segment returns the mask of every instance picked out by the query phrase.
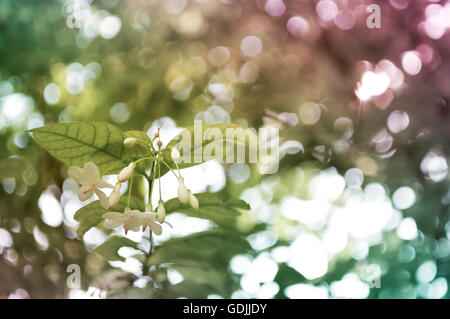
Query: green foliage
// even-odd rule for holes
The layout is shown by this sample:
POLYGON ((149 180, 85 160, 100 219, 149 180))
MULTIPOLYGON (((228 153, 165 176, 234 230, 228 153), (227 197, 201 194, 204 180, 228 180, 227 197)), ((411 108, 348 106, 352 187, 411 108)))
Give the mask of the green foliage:
MULTIPOLYGON (((127 165, 129 161, 137 155, 135 150, 126 148, 123 144, 123 140, 127 137, 121 130, 111 124, 99 122, 76 122, 72 123, 51 124, 31 130, 33 134, 34 139, 52 155, 67 165, 82 167, 85 163, 90 161, 96 164, 102 174, 114 174, 127 165)), ((133 136, 137 134, 128 132, 127 136, 133 136)))
POLYGON ((122 247, 126 247, 137 248, 138 245, 139 244, 125 237, 117 236, 113 236, 109 238, 103 243, 95 248, 95 253, 96 252, 105 258, 112 261, 124 261, 124 258, 118 254, 118 250, 122 247))
MULTIPOLYGON (((248 252, 250 247, 247 241, 232 230, 241 209, 249 209, 249 205, 240 199, 222 202, 216 194, 196 194, 200 207, 196 210, 188 204, 182 204, 178 198, 167 201, 164 206, 167 214, 178 212, 194 217, 210 220, 220 227, 226 227, 227 231, 215 229, 182 238, 172 239, 159 246, 149 255, 138 255, 134 257, 146 267, 153 265, 160 267, 158 272, 164 271, 164 265, 170 265, 170 268, 178 270, 188 280, 177 285, 173 291, 195 290, 194 285, 208 286, 208 289, 199 289, 199 296, 203 296, 207 291, 218 292, 226 295, 231 293, 230 283, 226 274, 230 259, 236 254, 248 252)), ((102 174, 118 172, 132 162, 138 161, 135 172, 143 175, 151 182, 150 178, 157 162, 161 160, 157 158, 151 140, 143 131, 123 131, 110 124, 97 122, 76 123, 53 124, 32 130, 35 140, 51 154, 69 166, 83 167, 86 162, 94 162, 99 168, 102 174), (128 147, 123 144, 126 138, 135 138, 136 142, 128 147), (150 175, 145 174, 146 167, 151 167, 150 175)), ((107 212, 124 212, 126 207, 144 212, 144 201, 133 197, 123 196, 115 207, 104 209, 98 200, 83 207, 76 212, 74 219, 79 222, 77 233, 80 238, 93 227, 103 229, 103 215, 107 212)), ((112 236, 94 250, 108 261, 125 260, 117 253, 121 247, 137 248, 138 244, 124 237, 112 236)), ((224 142, 223 148, 243 145, 247 148, 255 140, 238 135, 231 140, 225 133, 226 128, 242 128, 233 124, 221 124, 217 125, 205 125, 202 129, 217 128, 223 135, 220 142, 224 142)), ((162 152, 162 158, 176 169, 170 155, 172 148, 180 140, 177 136, 162 152)), ((192 156, 199 146, 194 143, 194 127, 184 131, 191 135, 192 140, 190 152, 192 156)), ((201 148, 219 140, 202 139, 201 148)), ((199 162, 179 165, 181 168, 199 164, 205 160, 199 162)), ((166 172, 164 165, 162 173, 166 172)))
MULTIPOLYGON (((124 132, 109 123, 97 122, 74 122, 72 123, 51 124, 31 130, 34 139, 52 155, 67 165, 82 167, 88 160, 94 163, 99 167, 101 174, 110 174, 117 173, 131 161, 153 156, 148 150, 152 142, 144 132, 133 130, 124 132), (137 140, 136 147, 127 148, 122 144, 126 137, 133 137, 137 140)), ((187 163, 183 162, 179 164, 179 168, 185 168, 200 164, 213 158, 206 159, 202 156, 200 161, 195 161, 194 157, 195 153, 217 144, 223 146, 223 159, 228 152, 234 152, 235 148, 241 146, 246 149, 246 156, 248 160, 248 154, 256 149, 256 134, 249 129, 248 135, 242 134, 227 136, 225 129, 246 130, 246 128, 236 124, 228 123, 221 124, 207 124, 198 126, 203 133, 209 129, 217 129, 222 135, 208 138, 200 137, 200 143, 196 143, 194 126, 188 128, 173 139, 161 153, 164 160, 172 169, 176 169, 176 165, 172 160, 170 154, 173 147, 183 140, 183 136, 189 136, 191 140, 189 144, 190 161, 187 163)), ((144 175, 146 166, 139 162, 137 171, 144 175)), ((161 165, 161 176, 169 170, 166 165, 161 165)), ((185 150, 181 149, 182 156, 185 150)))
MULTIPOLYGON (((323 24, 311 2, 287 0, 283 22, 301 12, 311 29, 300 37, 276 17, 261 13, 261 1, 209 1, 207 6, 191 1, 177 14, 167 12, 165 1, 90 1, 87 12, 102 19, 113 15, 121 20, 120 29, 115 37, 106 39, 98 32, 82 32, 91 28, 89 13, 79 29, 68 27, 69 1, 37 0, 0 0, 0 9, 0 191, 0 229, 14 244, 4 248, 0 264, 0 297, 7 297, 21 287, 33 298, 67 298, 66 263, 77 263, 83 268, 82 287, 96 286, 111 267, 107 262, 92 262, 102 257, 90 252, 74 234, 69 224, 49 226, 43 216, 57 212, 39 198, 51 200, 70 215, 73 195, 70 183, 65 183, 66 173, 56 161, 33 145, 24 130, 45 123, 60 123, 84 120, 116 123, 125 136, 148 139, 145 133, 126 130, 147 128, 165 121, 188 126, 194 117, 221 121, 213 109, 227 111, 232 119, 256 128, 269 123, 281 126, 280 144, 298 140, 304 147, 305 153, 287 154, 281 159, 279 173, 263 177, 252 169, 249 180, 235 182, 239 169, 227 171, 230 178, 220 193, 220 198, 237 198, 247 190, 256 204, 251 216, 239 220, 239 230, 262 231, 278 238, 277 243, 262 251, 270 253, 276 245, 289 246, 298 233, 311 233, 328 243, 324 235, 339 233, 341 223, 335 221, 336 209, 342 210, 347 194, 333 203, 322 227, 313 227, 284 214, 284 200, 287 196, 305 200, 311 199, 309 179, 333 166, 343 178, 350 168, 360 168, 364 176, 361 190, 371 183, 380 183, 389 200, 400 186, 410 186, 415 192, 416 203, 408 209, 399 209, 392 200, 398 222, 401 216, 414 218, 419 234, 416 240, 400 239, 395 228, 381 231, 368 239, 369 247, 366 258, 358 255, 360 239, 349 236, 343 252, 330 254, 327 274, 314 280, 307 280, 295 269, 279 262, 275 281, 280 288, 276 297, 285 297, 285 288, 300 283, 329 288, 347 274, 357 274, 364 282, 364 275, 357 269, 368 264, 381 264, 383 273, 381 289, 370 289, 369 298, 425 298, 437 290, 437 280, 443 280, 447 289, 450 278, 448 176, 437 182, 423 170, 425 156, 431 151, 434 174, 440 161, 443 175, 449 158, 449 91, 445 79, 449 69, 448 33, 440 39, 429 39, 426 32, 418 32, 418 26, 426 8, 418 1, 410 1, 407 8, 394 7, 387 1, 379 1, 384 16, 382 29, 367 30, 365 15, 357 18, 352 29, 344 30, 323 24), (365 71, 380 72, 387 63, 395 78, 386 93, 359 104, 354 92, 365 71), (415 49, 422 61, 420 73, 410 77, 402 67, 402 55, 415 49), (263 50, 257 57, 246 57, 241 42, 250 34, 261 39, 263 50), (426 261, 436 262, 436 278, 428 282, 418 281, 418 268, 426 261), (49 242, 45 251, 34 238, 32 229, 39 229, 49 242), (406 130, 392 130, 392 123, 400 124, 398 111, 407 113, 406 130), (211 60, 218 46, 227 53, 222 66, 211 60), (44 91, 49 84, 59 88, 50 101, 44 91), (398 34, 403 41, 392 46, 392 33, 398 34), (195 26, 185 23, 193 12, 197 18, 195 26), (75 83, 72 70, 77 70, 75 93, 69 86, 75 83), (29 263, 32 256, 33 271, 23 274, 29 263), (36 172, 38 178, 27 178, 27 172, 36 172), (316 123, 304 121, 318 114, 316 123), (212 84, 223 86, 218 90, 212 90, 212 84)), ((165 272, 168 268, 160 267, 146 289, 135 288, 127 276, 108 275, 98 286, 102 289, 119 283, 129 286, 117 292, 123 297, 177 297, 200 298, 223 291, 223 284, 198 284, 205 266, 199 263, 197 273, 185 271, 184 281, 176 285, 169 285, 165 272)), ((225 278, 208 273, 209 280, 239 282, 238 276, 219 266, 215 271, 225 278)), ((147 153, 139 144, 127 150, 126 163, 147 153)), ((143 178, 133 180, 133 196, 142 197, 143 178)), ((348 1, 345 11, 358 15, 359 1, 348 1)), ((139 161, 137 170, 142 173, 152 160, 139 161)), ((173 169, 168 147, 163 153, 173 169)), ((316 213, 306 205, 301 214, 316 213)), ((234 219, 227 210, 226 225, 234 219)), ((50 139, 50 135, 41 133, 39 138, 50 139)), ((446 291, 444 298, 450 298, 450 288, 446 291)), ((348 221, 343 230, 351 227, 352 221, 348 221)), ((135 258, 144 264, 143 255, 135 258)), ((94 226, 103 230, 101 221, 94 226)), ((365 248, 368 240, 361 239, 365 248)))
POLYGON ((181 263, 187 260, 203 260, 207 259, 213 263, 217 261, 230 259, 233 255, 246 253, 251 250, 249 243, 242 237, 238 234, 230 230, 214 229, 194 234, 186 237, 170 239, 155 250, 154 254, 150 258, 150 264, 174 263, 178 262, 181 263))
POLYGON ((241 235, 229 230, 214 229, 194 234, 183 238, 170 239, 157 248, 149 260, 149 265, 164 265, 176 270, 184 276, 185 280, 171 288, 170 294, 163 297, 175 297, 177 294, 183 296, 191 296, 194 298, 204 298, 210 293, 215 292, 227 297, 233 290, 233 282, 229 280, 228 267, 230 259, 235 255, 248 253, 251 249, 247 241, 241 235))
MULTIPOLYGON (((234 154, 234 159, 236 155, 235 149, 238 147, 244 147, 247 161, 250 153, 256 151, 257 147, 257 137, 255 132, 240 125, 231 123, 223 123, 219 124, 207 124, 191 126, 176 136, 166 147, 163 151, 162 155, 165 161, 172 169, 176 169, 176 164, 171 160, 171 149, 181 142, 184 145, 190 145, 188 151, 178 147, 182 157, 186 151, 188 152, 187 161, 178 164, 179 168, 187 168, 215 158, 221 154, 224 160, 228 153, 234 154), (216 153, 210 158, 204 159, 203 153, 215 147, 218 149, 222 146, 222 154, 216 153), (239 134, 233 136, 227 136, 226 129, 232 129, 239 134), (197 152, 202 155, 200 163, 194 159, 197 152), (205 136, 205 132, 210 130, 212 136, 205 136), (185 141, 185 137, 189 137, 190 141, 185 141), (240 134, 245 131, 248 135, 240 134), (217 131, 217 136, 212 133, 217 131)), ((161 176, 170 170, 165 166, 161 166, 161 176)))
POLYGON ((198 200, 200 205, 199 209, 194 209, 188 204, 182 204, 178 198, 171 199, 164 204, 166 210, 166 214, 177 212, 184 213, 189 216, 194 217, 211 220, 220 226, 227 227, 233 227, 236 219, 240 214, 239 209, 250 209, 249 205, 245 202, 241 200, 236 200, 225 203, 222 203, 219 199, 216 194, 206 193, 201 194, 195 194, 198 200))

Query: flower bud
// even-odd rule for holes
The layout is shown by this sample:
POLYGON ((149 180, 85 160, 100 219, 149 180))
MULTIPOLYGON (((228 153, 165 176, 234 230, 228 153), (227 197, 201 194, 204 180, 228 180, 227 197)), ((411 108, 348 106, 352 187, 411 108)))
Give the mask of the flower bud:
POLYGON ((113 207, 113 206, 117 205, 120 199, 120 192, 121 184, 119 181, 115 186, 108 199, 109 203, 109 207, 113 207))
POLYGON ((189 192, 185 185, 184 184, 184 180, 181 176, 179 179, 178 196, 179 199, 181 203, 185 204, 186 203, 189 201, 189 192))
POLYGON ((177 163, 179 162, 181 157, 180 153, 176 147, 173 147, 171 151, 171 157, 173 161, 177 163))
POLYGON ((149 204, 146 204, 145 209, 146 212, 152 212, 153 210, 151 203, 147 203, 149 204))
POLYGON ((129 165, 121 170, 118 176, 118 181, 122 183, 123 182, 127 181, 131 177, 136 166, 136 164, 135 162, 131 162, 129 165))
POLYGON ((189 204, 190 204, 192 208, 197 209, 199 208, 199 202, 197 198, 190 192, 189 193, 189 204))
POLYGON ((129 138, 125 138, 125 141, 124 139, 123 144, 127 147, 133 147, 136 143, 136 138, 132 137, 127 137, 129 138))
POLYGON ((160 199, 157 211, 157 219, 159 223, 163 223, 165 219, 166 212, 164 207, 162 199, 161 201, 160 199))

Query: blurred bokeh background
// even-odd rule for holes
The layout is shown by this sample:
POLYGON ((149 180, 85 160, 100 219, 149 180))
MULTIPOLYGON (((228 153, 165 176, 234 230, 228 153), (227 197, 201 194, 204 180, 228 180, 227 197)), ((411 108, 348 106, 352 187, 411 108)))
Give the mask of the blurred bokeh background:
MULTIPOLYGON (((295 298, 448 298, 450 273, 450 195, 448 169, 449 148, 450 48, 450 2, 435 0, 319 0, 1 0, 0 11, 0 298, 69 298, 106 296, 148 298, 182 297, 295 298), (243 198, 252 208, 242 213, 232 230, 245 237, 251 248, 242 253, 235 247, 193 242, 192 251, 209 250, 224 257, 219 267, 211 259, 187 269, 169 267, 149 277, 131 248, 122 252, 125 262, 108 262, 91 250, 108 236, 100 230, 92 229, 81 239, 76 237, 73 215, 83 204, 76 197, 78 184, 67 176, 67 168, 35 144, 26 130, 50 123, 90 120, 110 122, 125 130, 138 129, 152 134, 162 123, 161 136, 166 142, 198 118, 207 123, 234 122, 250 127, 279 126, 281 155, 278 173, 262 176, 257 167, 244 164, 224 165, 212 162, 184 170, 186 184, 195 192, 217 192, 223 199, 243 198), (66 284, 68 264, 81 265, 82 287, 70 290, 66 284), (376 3, 381 7, 381 28, 367 28, 367 4, 376 3)), ((159 245, 171 237, 183 237, 215 226, 209 221, 172 213, 167 219, 175 226, 156 239, 159 245)), ((175 197, 176 183, 165 175, 163 198, 175 197)), ((130 232, 130 238, 139 239, 142 234, 130 232)))

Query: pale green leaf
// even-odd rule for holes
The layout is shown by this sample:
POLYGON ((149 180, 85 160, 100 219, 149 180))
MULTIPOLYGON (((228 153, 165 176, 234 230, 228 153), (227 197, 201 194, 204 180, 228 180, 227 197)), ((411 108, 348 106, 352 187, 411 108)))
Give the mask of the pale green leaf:
MULTIPOLYGON (((46 149, 50 154, 69 166, 75 166, 82 167, 87 162, 92 162, 96 164, 103 175, 117 173, 122 168, 126 166, 136 155, 136 151, 125 147, 123 143, 125 136, 121 130, 111 124, 100 122, 73 122, 71 123, 51 124, 31 130, 31 131, 36 142, 46 149)), ((138 173, 145 173, 141 169, 138 173)))

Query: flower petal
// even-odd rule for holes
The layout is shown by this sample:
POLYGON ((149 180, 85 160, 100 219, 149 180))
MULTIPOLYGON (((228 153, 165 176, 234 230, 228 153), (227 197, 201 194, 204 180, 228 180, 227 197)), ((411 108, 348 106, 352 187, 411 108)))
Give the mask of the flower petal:
POLYGON ((159 223, 163 223, 165 219, 166 213, 165 208, 162 201, 160 201, 157 210, 157 219, 159 223))
POLYGON ((189 200, 189 194, 188 190, 184 184, 184 183, 181 177, 179 181, 178 193, 178 197, 181 203, 186 204, 189 200))
POLYGON ((180 153, 176 147, 173 147, 171 153, 171 157, 173 161, 178 163, 180 161, 180 157, 181 157, 180 153))
POLYGON ((69 176, 76 180, 79 184, 84 185, 88 183, 88 182, 84 174, 82 169, 80 167, 72 166, 70 168, 69 166, 68 172, 69 176))
POLYGON ((161 235, 162 231, 162 226, 159 224, 153 221, 150 221, 149 224, 150 229, 152 230, 154 234, 159 235, 161 235))
POLYGON ((118 188, 114 188, 114 189, 110 195, 108 201, 109 199, 109 206, 112 207, 116 205, 117 205, 120 200, 120 187, 118 188))
POLYGON ((123 218, 123 214, 119 212, 107 212, 102 215, 103 218, 106 219, 122 220, 123 218))
POLYGON ((95 183, 96 187, 101 188, 113 188, 115 187, 111 184, 107 182, 102 179, 99 180, 95 183))
POLYGON ((126 213, 124 217, 125 221, 124 222, 124 226, 125 230, 129 230, 138 231, 140 227, 142 224, 142 220, 141 213, 138 212, 140 211, 133 210, 127 213, 126 213))
POLYGON ((197 198, 190 192, 189 193, 189 204, 190 204, 192 208, 197 209, 199 208, 199 202, 197 198))
POLYGON ((142 214, 139 210, 133 209, 135 210, 129 210, 125 212, 126 216, 140 216, 142 214))
POLYGON ((143 212, 145 213, 141 213, 142 217, 142 218, 155 219, 156 219, 157 215, 157 213, 153 212, 143 212))
POLYGON ((106 209, 110 207, 108 198, 107 197, 104 193, 94 186, 93 188, 95 193, 99 198, 100 202, 102 206, 102 207, 106 209))
POLYGON ((124 182, 131 178, 132 175, 136 166, 136 164, 135 162, 131 162, 129 165, 121 170, 118 175, 118 181, 120 182, 124 182))
POLYGON ((123 214, 116 212, 111 212, 103 214, 103 218, 105 219, 104 226, 104 227, 109 229, 113 229, 122 225, 123 223, 123 214))
POLYGON ((94 186, 90 184, 86 185, 85 185, 79 188, 78 192, 78 196, 81 201, 85 201, 89 199, 93 194, 94 192, 93 187, 94 189, 94 186))
POLYGON ((98 167, 92 162, 88 162, 84 164, 83 171, 84 175, 90 182, 94 184, 100 180, 100 173, 98 167))

